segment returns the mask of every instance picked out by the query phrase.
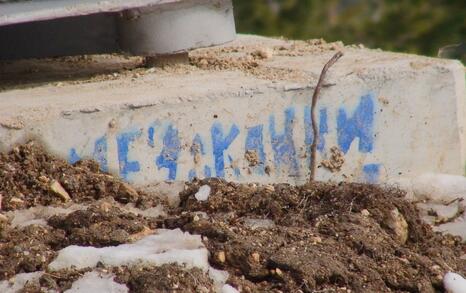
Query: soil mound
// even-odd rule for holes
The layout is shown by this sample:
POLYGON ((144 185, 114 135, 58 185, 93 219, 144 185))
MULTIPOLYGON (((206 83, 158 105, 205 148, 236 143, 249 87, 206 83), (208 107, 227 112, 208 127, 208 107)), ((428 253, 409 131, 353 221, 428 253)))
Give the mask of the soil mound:
MULTIPOLYGON (((49 155, 33 142, 14 148, 9 154, 0 154, 0 192, 2 199, 0 226, 0 280, 9 279, 17 274, 44 271, 38 281, 25 286, 22 292, 39 292, 49 289, 62 291, 71 287, 73 282, 93 269, 78 270, 72 269, 50 272, 48 266, 56 257, 59 250, 70 245, 105 247, 131 243, 156 232, 158 228, 172 229, 179 228, 190 233, 202 235, 204 244, 210 252, 209 262, 212 267, 229 272, 227 283, 244 292, 443 292, 442 277, 448 270, 466 275, 466 260, 461 258, 466 252, 466 246, 460 238, 433 232, 430 226, 422 222, 415 205, 405 200, 403 191, 371 185, 344 183, 312 183, 301 186, 283 184, 265 185, 232 183, 217 179, 195 180, 187 184, 181 193, 179 207, 170 207, 155 194, 148 194, 137 190, 110 175, 100 172, 96 163, 88 161, 78 162, 73 166, 49 155), (35 219, 28 224, 18 225, 12 219, 17 212, 26 212, 38 207, 67 209, 77 204, 81 207, 51 215, 40 220, 35 219), (166 214, 152 215, 137 212, 163 204, 166 214), (195 195, 204 184, 211 188, 207 200, 199 201, 195 195)), ((143 265, 111 267, 100 264, 94 270, 114 274, 116 282, 124 284, 133 292, 215 292, 213 282, 203 270, 171 264, 156 267, 143 265)))

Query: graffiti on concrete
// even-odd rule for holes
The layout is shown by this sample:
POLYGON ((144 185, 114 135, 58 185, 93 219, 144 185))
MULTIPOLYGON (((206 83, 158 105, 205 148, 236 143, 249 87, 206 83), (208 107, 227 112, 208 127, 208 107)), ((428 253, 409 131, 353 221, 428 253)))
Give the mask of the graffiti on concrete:
MULTIPOLYGON (((134 150, 132 145, 143 138, 148 147, 160 149, 153 157, 153 163, 157 170, 165 170, 166 180, 191 180, 196 177, 226 177, 226 169, 230 167, 232 176, 245 177, 251 174, 258 176, 268 176, 267 167, 292 177, 307 174, 307 170, 300 170, 300 165, 309 166, 300 162, 303 158, 298 155, 298 146, 304 145, 306 154, 305 160, 309 160, 309 153, 313 138, 310 106, 304 106, 300 116, 305 129, 297 129, 299 106, 290 106, 281 113, 275 113, 268 116, 267 124, 243 125, 239 122, 222 123, 217 121, 212 124, 209 130, 196 133, 188 142, 184 141, 179 129, 170 121, 163 123, 158 120, 145 128, 136 128, 123 131, 116 135, 117 155, 120 176, 127 180, 141 172, 141 164, 130 155, 134 150), (238 155, 235 159, 232 154, 254 154, 254 164, 250 164, 247 172, 240 168, 237 162, 246 159, 238 155), (193 159, 188 164, 185 159, 182 163, 186 172, 180 173, 180 158, 185 151, 193 159), (241 150, 230 151, 231 145, 241 139, 241 150), (297 142, 295 132, 304 132, 304 141, 297 142), (162 139, 156 139, 156 133, 162 133, 162 139), (205 165, 206 161, 213 162, 205 165), (201 160, 203 165, 199 166, 201 160)), ((329 129, 329 109, 324 107, 319 110, 319 124, 320 140, 317 148, 320 153, 325 153, 327 146, 326 136, 334 130, 338 146, 346 155, 352 144, 356 144, 359 153, 371 153, 374 148, 375 99, 372 94, 361 96, 355 108, 351 109, 340 107, 336 109, 335 118, 336 129, 329 129)), ((108 171, 108 135, 103 135, 95 140, 92 156, 100 165, 103 171, 108 171)), ((367 182, 374 183, 378 181, 381 165, 375 161, 362 166, 361 174, 367 182)), ((73 163, 81 159, 75 147, 69 151, 69 161, 73 163)))

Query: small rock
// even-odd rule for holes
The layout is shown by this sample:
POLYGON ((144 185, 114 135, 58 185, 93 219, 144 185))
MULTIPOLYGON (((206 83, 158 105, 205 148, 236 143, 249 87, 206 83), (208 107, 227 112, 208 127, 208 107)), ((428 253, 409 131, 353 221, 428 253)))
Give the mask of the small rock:
POLYGON ((278 276, 282 276, 283 274, 283 272, 278 268, 276 268, 275 271, 278 276))
POLYGON ((4 215, 0 213, 0 222, 8 222, 8 218, 4 215))
POLYGON ((70 196, 66 190, 63 187, 57 180, 52 180, 50 184, 50 190, 60 197, 65 201, 67 201, 71 200, 70 196))
POLYGON ((256 263, 260 262, 260 254, 256 252, 255 252, 251 254, 251 256, 255 263, 256 261, 256 263))
POLYGON ((209 185, 204 185, 200 187, 198 191, 195 195, 195 198, 199 201, 204 201, 208 200, 209 194, 210 196, 211 189, 209 185))
POLYGON ((220 263, 224 263, 226 260, 226 256, 224 251, 219 251, 217 254, 217 259, 220 263))
POLYGON ((260 57, 262 59, 269 59, 273 57, 273 50, 271 48, 265 47, 267 48, 261 48, 255 51, 254 54, 256 56, 260 57))
POLYGON ((0 121, 0 125, 8 129, 19 130, 24 128, 25 126, 24 122, 21 119, 17 118, 5 118, 0 121))
POLYGON ((387 226, 393 231, 395 235, 397 240, 402 244, 403 244, 407 241, 408 237, 408 225, 404 217, 399 211, 397 208, 393 208, 395 209, 391 210, 389 215, 387 219, 387 226))
POLYGON ((370 212, 366 209, 362 209, 364 210, 361 210, 361 215, 365 217, 366 217, 370 216, 370 212))
POLYGON ((205 59, 200 59, 198 63, 199 67, 204 68, 208 66, 208 61, 205 59))
POLYGON ((130 242, 134 242, 139 240, 145 237, 154 233, 154 230, 153 230, 146 226, 145 225, 141 231, 130 235, 128 239, 130 242))
POLYGON ((21 199, 16 197, 12 197, 9 202, 10 202, 10 204, 20 205, 24 203, 24 200, 21 199))
POLYGON ((119 188, 119 192, 122 196, 119 198, 124 200, 130 202, 137 200, 139 198, 139 194, 138 193, 133 187, 126 183, 121 183, 119 188))
POLYGON ((117 123, 115 119, 112 119, 109 123, 109 125, 108 123, 109 128, 115 128, 116 127, 116 123, 117 123))
POLYGON ((275 191, 275 189, 273 185, 265 185, 264 188, 266 191, 273 192, 275 191))
POLYGON ((318 244, 322 242, 322 241, 321 237, 317 236, 313 236, 315 237, 311 237, 310 240, 311 240, 313 244, 318 244))

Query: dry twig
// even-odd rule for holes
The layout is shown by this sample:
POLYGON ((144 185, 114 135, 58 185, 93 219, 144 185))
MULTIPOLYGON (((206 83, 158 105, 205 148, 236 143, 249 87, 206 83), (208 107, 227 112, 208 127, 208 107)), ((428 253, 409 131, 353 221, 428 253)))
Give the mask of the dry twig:
POLYGON ((325 65, 322 70, 317 84, 314 91, 312 98, 311 111, 311 116, 313 135, 314 139, 311 145, 310 171, 310 181, 315 181, 316 165, 316 155, 317 147, 319 139, 319 135, 318 128, 316 120, 316 110, 315 110, 318 97, 324 80, 327 72, 330 67, 338 61, 344 54, 340 51, 335 54, 325 65))

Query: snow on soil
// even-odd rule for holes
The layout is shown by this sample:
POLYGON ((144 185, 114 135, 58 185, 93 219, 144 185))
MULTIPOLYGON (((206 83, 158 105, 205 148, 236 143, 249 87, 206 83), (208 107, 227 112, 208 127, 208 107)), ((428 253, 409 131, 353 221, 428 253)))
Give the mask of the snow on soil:
MULTIPOLYGON (((60 250, 55 260, 49 264, 49 269, 56 270, 71 268, 79 269, 96 267, 99 262, 108 266, 115 266, 143 264, 159 266, 165 264, 176 264, 191 268, 196 267, 201 269, 208 274, 213 281, 216 288, 225 293, 236 292, 224 286, 229 274, 224 271, 217 270, 209 266, 208 259, 208 252, 201 240, 201 235, 192 235, 179 229, 170 230, 164 229, 159 229, 155 235, 150 235, 134 243, 108 247, 99 248, 91 247, 85 247, 73 245, 60 250)), ((91 291, 71 291, 74 292, 93 292, 91 291)), ((114 292, 101 290, 100 292, 114 292)))
POLYGON ((139 215, 150 218, 156 218, 160 216, 166 216, 166 212, 164 210, 162 205, 160 205, 143 210, 134 207, 134 204, 128 204, 123 207, 122 206, 122 210, 126 211, 139 215))
POLYGON ((188 233, 184 233, 179 229, 171 230, 159 229, 158 234, 148 236, 134 243, 108 247, 99 248, 91 247, 85 247, 73 245, 60 250, 57 258, 48 266, 52 270, 57 270, 74 267, 78 269, 89 267, 94 267, 100 262, 109 266, 132 265, 138 263, 144 263, 158 265, 173 263, 190 267, 197 267, 207 271, 209 267, 208 260, 208 252, 202 243, 200 235, 191 235, 188 233))
POLYGON ((221 293, 239 293, 239 291, 233 287, 227 284, 225 284, 222 288, 222 289, 221 293))
POLYGON ((21 273, 16 275, 12 278, 8 280, 0 281, 0 292, 5 293, 14 293, 19 292, 22 290, 26 283, 28 283, 37 282, 43 274, 42 270, 37 272, 29 273, 21 273))
POLYGON ((411 179, 406 178, 397 180, 397 185, 408 192, 409 198, 415 200, 428 200, 437 203, 443 203, 448 202, 457 198, 461 198, 466 199, 466 177, 464 176, 439 173, 427 173, 411 179))
MULTIPOLYGON (((11 218, 11 223, 12 227, 23 227, 34 224, 43 226, 47 226, 47 220, 53 216, 58 215, 67 215, 78 210, 83 210, 87 208, 87 205, 74 204, 66 208, 61 207, 43 206, 38 206, 25 209, 11 211, 4 214, 9 218, 11 218)), ((143 210, 136 208, 132 204, 128 204, 120 207, 122 210, 146 217, 153 218, 166 215, 162 205, 161 205, 143 210)))
POLYGON ((12 227, 23 227, 34 224, 43 226, 47 225, 47 219, 55 215, 67 215, 72 212, 79 210, 85 209, 84 205, 75 204, 67 208, 47 206, 38 206, 26 209, 16 210, 6 213, 6 216, 12 218, 11 223, 12 227))
POLYGON ((71 288, 64 293, 79 293, 102 292, 121 293, 125 293, 130 292, 126 285, 120 284, 114 281, 114 275, 110 274, 105 274, 93 271, 85 274, 79 279, 73 283, 71 288))

